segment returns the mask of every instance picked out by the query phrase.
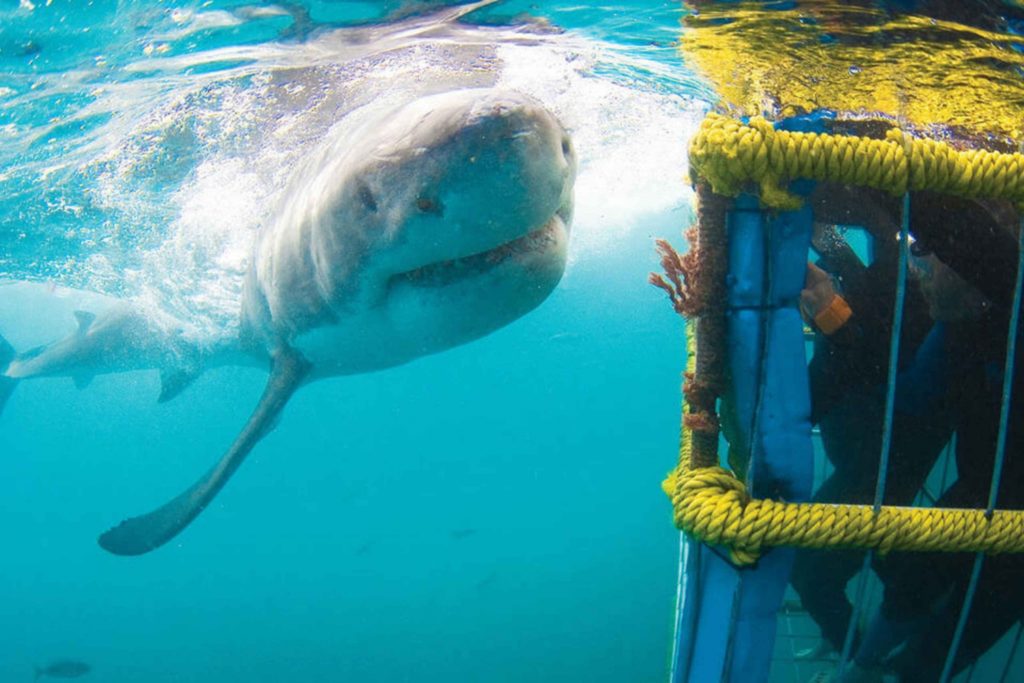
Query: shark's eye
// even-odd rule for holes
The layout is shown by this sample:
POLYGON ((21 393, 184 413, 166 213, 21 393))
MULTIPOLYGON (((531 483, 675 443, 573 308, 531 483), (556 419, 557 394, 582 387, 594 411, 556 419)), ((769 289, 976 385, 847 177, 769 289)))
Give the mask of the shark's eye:
POLYGON ((378 210, 378 206, 373 194, 369 187, 364 183, 360 183, 357 190, 357 195, 360 200, 368 211, 375 212, 378 210))
POLYGON ((571 140, 567 137, 563 137, 562 142, 562 152, 565 157, 569 157, 572 151, 571 140))
POLYGON ((426 197, 421 197, 416 200, 416 206, 419 211, 425 213, 429 213, 441 215, 444 212, 441 204, 438 200, 434 200, 426 197))

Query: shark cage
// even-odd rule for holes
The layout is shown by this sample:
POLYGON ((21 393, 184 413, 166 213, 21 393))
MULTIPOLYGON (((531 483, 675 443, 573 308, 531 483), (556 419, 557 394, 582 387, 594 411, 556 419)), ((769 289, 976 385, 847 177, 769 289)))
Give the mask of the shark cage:
POLYGON ((986 573, 1024 549, 1024 402, 1011 400, 1024 375, 1016 352, 1022 278, 1019 211, 1024 204, 1024 155, 986 139, 928 139, 920 131, 882 119, 846 120, 821 112, 774 122, 709 113, 690 145, 690 167, 699 207, 685 255, 659 240, 664 275, 651 275, 686 321, 686 363, 679 461, 663 484, 682 534, 671 683, 769 681, 778 616, 802 553, 848 553, 862 577, 835 633, 834 680, 850 680, 857 667, 891 666, 892 646, 928 632, 923 652, 935 652, 920 680, 949 680, 1024 616, 1022 588, 987 590, 986 573), (940 601, 927 594, 927 619, 900 621, 884 606, 869 625, 863 586, 870 567, 884 577, 886 600, 905 598, 935 573, 948 578, 940 601), (958 316, 943 316, 929 300, 922 272, 939 268, 972 295, 956 301, 958 316), (833 462, 833 472, 845 478, 832 493, 814 487, 816 465, 845 451, 859 466, 833 462), (921 493, 943 454, 957 462, 957 482, 923 499, 921 493), (822 283, 827 295, 817 309, 807 305, 811 283, 822 283), (1004 616, 987 620, 985 610, 1003 607, 1004 616), (1004 624, 978 636, 980 622, 1004 624), (829 426, 837 412, 845 432, 829 426))

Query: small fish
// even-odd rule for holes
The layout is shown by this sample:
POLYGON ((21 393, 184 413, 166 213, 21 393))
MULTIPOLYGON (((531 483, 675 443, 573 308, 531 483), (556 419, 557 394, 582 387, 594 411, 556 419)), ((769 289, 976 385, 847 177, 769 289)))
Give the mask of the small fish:
POLYGON ((472 536, 476 534, 478 530, 471 528, 466 528, 462 529, 452 530, 451 535, 452 539, 457 540, 462 540, 472 536))
POLYGON ((364 543, 355 550, 354 555, 357 556, 361 556, 365 555, 371 551, 375 546, 377 542, 376 540, 371 540, 364 543))
POLYGON ((61 660, 52 663, 43 668, 35 666, 35 681, 45 676, 53 678, 66 678, 64 679, 77 678, 83 676, 91 671, 91 667, 84 662, 72 660, 61 660))
POLYGON ((476 588, 478 591, 486 588, 494 583, 498 577, 498 571, 494 570, 487 575, 476 583, 476 588))

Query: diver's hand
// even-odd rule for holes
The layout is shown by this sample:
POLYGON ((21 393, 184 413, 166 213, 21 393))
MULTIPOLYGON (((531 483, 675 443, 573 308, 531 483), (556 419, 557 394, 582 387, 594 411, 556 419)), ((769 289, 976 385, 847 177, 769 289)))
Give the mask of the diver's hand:
POLYGON ((812 263, 808 263, 805 284, 805 288, 801 291, 800 300, 800 308, 803 316, 808 323, 813 322, 816 316, 830 306, 837 293, 830 275, 825 271, 812 263))

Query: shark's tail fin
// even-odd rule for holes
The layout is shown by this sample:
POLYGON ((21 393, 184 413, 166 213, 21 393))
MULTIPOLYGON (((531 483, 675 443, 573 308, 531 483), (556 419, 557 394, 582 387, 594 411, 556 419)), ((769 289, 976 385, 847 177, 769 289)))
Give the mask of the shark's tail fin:
MULTIPOLYGON (((37 681, 44 676, 44 670, 37 665, 33 665, 34 671, 34 681, 37 681)), ((0 343, 6 343, 1 336, 0 338, 0 343)))
POLYGON ((8 399, 13 392, 18 380, 14 378, 4 376, 3 374, 14 359, 16 354, 13 348, 1 334, 0 336, 0 414, 2 414, 5 405, 8 399))

